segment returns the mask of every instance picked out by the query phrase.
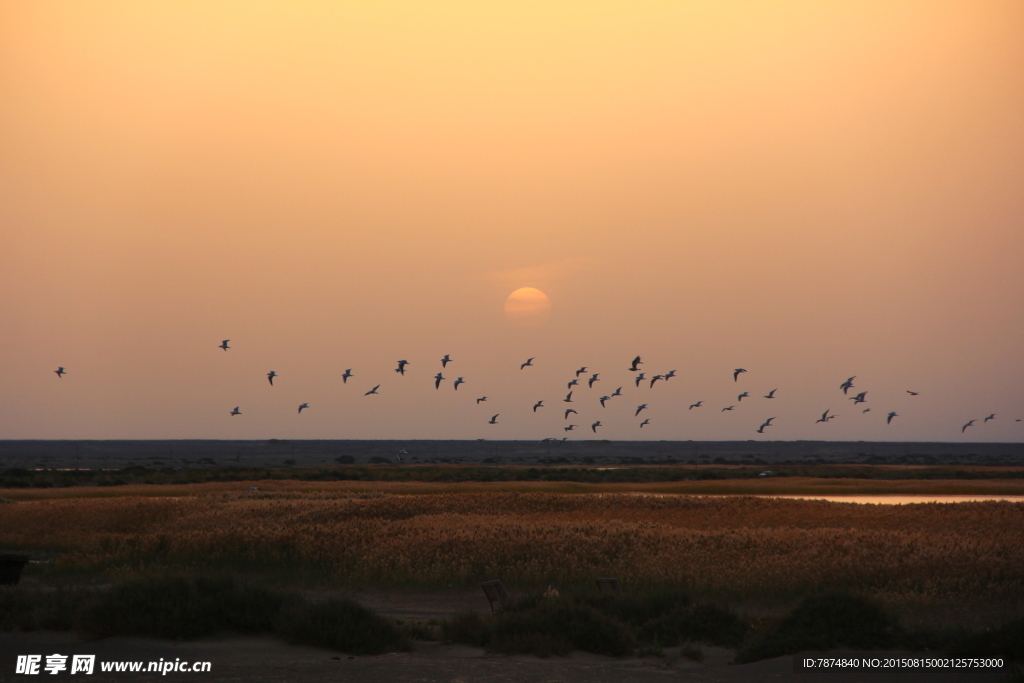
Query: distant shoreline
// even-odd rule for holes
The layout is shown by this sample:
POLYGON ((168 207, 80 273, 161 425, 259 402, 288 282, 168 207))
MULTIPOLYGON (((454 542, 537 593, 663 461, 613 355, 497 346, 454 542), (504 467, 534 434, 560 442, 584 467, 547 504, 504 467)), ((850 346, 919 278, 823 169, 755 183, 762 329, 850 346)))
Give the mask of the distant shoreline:
POLYGON ((769 467, 784 465, 813 465, 1024 466, 1024 442, 973 442, 765 441, 614 441, 597 440, 541 441, 433 440, 221 440, 193 439, 189 440, 0 440, 0 470, 11 468, 39 469, 153 467, 320 467, 336 465, 399 464, 410 464, 508 466, 588 466, 592 467, 698 465, 769 467))

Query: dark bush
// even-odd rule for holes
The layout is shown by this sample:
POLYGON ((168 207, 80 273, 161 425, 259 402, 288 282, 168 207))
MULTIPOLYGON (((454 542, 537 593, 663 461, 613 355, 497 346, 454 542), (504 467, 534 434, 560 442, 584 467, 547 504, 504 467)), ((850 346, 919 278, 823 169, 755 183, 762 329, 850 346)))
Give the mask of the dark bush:
POLYGON ((138 635, 169 638, 190 639, 219 631, 270 632, 286 597, 280 592, 237 583, 226 579, 201 578, 197 579, 161 578, 126 582, 96 595, 91 603, 81 611, 78 627, 93 637, 106 637, 116 635, 138 635))
POLYGON ((452 618, 441 623, 440 631, 441 639, 447 642, 452 642, 482 647, 489 645, 491 640, 490 624, 483 619, 477 612, 459 614, 452 618))
POLYGON ((975 632, 962 628, 931 629, 919 630, 902 634, 899 645, 915 650, 931 650, 954 656, 994 656, 1020 660, 1024 659, 1024 617, 1006 623, 996 628, 989 628, 982 632, 975 632))
POLYGON ((354 601, 341 598, 336 598, 320 603, 298 603, 287 606, 282 612, 278 625, 278 632, 292 642, 330 648, 351 654, 380 654, 393 651, 409 651, 412 646, 408 639, 403 636, 395 624, 371 612, 354 601))
POLYGON ((592 605, 622 621, 635 626, 639 626, 673 611, 684 609, 690 605, 690 597, 688 593, 678 590, 667 589, 650 591, 636 594, 625 594, 617 596, 605 596, 591 601, 592 605))
POLYGON ((704 642, 715 645, 734 647, 740 644, 748 632, 749 628, 736 613, 716 605, 708 604, 698 604, 691 607, 677 606, 670 611, 641 625, 637 631, 638 639, 645 642, 654 642, 664 647, 671 647, 686 641, 704 642))
POLYGON ((493 633, 490 649, 497 652, 510 653, 533 653, 542 656, 553 654, 567 654, 574 649, 616 656, 621 656, 631 653, 636 642, 625 624, 595 609, 586 603, 567 598, 541 599, 533 607, 517 609, 513 608, 499 613, 493 624, 493 633))
POLYGON ((872 601, 848 594, 832 593, 807 598, 775 627, 763 633, 741 650, 736 661, 742 663, 810 650, 826 650, 842 646, 867 649, 891 647, 897 643, 898 626, 894 619, 872 601))

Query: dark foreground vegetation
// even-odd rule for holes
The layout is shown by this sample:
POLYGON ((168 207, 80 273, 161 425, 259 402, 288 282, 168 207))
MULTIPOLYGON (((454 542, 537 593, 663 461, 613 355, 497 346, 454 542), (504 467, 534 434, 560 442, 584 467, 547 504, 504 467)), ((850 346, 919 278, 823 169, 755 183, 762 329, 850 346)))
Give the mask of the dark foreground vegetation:
POLYGON ((325 647, 353 654, 374 654, 411 648, 411 641, 394 623, 347 599, 334 599, 312 603, 296 593, 240 583, 229 579, 162 578, 127 581, 109 589, 86 589, 30 590, 14 587, 0 589, 0 631, 74 630, 89 638, 103 638, 113 636, 143 636, 174 639, 190 639, 223 632, 277 635, 291 642, 325 647))
POLYGON ((312 600, 296 593, 224 579, 170 578, 133 579, 105 589, 82 588, 49 590, 24 586, 0 588, 0 631, 75 630, 87 637, 132 636, 190 639, 225 632, 273 634, 292 642, 324 647, 351 654, 374 654, 411 649, 413 640, 439 640, 478 646, 496 653, 533 653, 541 656, 562 655, 578 650, 614 656, 663 654, 663 648, 680 646, 683 655, 700 660, 700 643, 735 648, 737 664, 799 652, 838 648, 927 650, 934 653, 1024 659, 1024 617, 981 632, 964 629, 907 629, 878 602, 847 593, 825 593, 807 597, 786 616, 774 619, 747 617, 716 603, 692 600, 688 594, 672 589, 608 597, 586 592, 562 596, 552 589, 510 601, 493 616, 468 613, 437 623, 406 624, 379 616, 347 598, 312 600))
MULTIPOLYGON (((657 466, 601 468, 587 467, 507 467, 414 465, 397 467, 380 457, 381 463, 368 466, 337 466, 313 468, 283 467, 205 467, 183 468, 131 466, 120 469, 89 469, 73 470, 10 468, 0 472, 0 488, 37 488, 147 484, 182 485, 204 483, 272 480, 453 483, 462 482, 521 482, 544 481, 590 483, 647 483, 749 479, 759 478, 767 469, 763 466, 657 466)), ((1024 479, 1024 468, 913 467, 887 467, 844 465, 785 465, 772 467, 770 476, 833 479, 895 480, 961 480, 1024 479)))

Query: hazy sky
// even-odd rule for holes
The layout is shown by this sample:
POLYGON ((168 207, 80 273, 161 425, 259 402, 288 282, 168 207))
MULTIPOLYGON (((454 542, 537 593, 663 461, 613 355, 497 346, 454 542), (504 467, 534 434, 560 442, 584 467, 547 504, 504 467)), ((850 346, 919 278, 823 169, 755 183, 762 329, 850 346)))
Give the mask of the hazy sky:
POLYGON ((1024 440, 1024 294, 1024 3, 991 1, 617 2, 58 2, 5 0, 0 15, 0 438, 561 438, 566 383, 583 364, 601 380, 574 393, 578 438, 1024 440), (547 321, 530 327, 505 318, 506 297, 521 286, 537 287, 551 300, 547 321), (648 376, 676 369, 676 378, 639 391, 626 368, 638 353, 648 376), (861 414, 837 387, 852 374, 873 412, 861 414), (439 392, 432 381, 445 352, 455 359, 439 392), (602 410, 596 399, 622 385, 623 393, 602 410), (840 416, 828 424, 813 423, 827 407, 840 416), (398 358, 411 361, 404 378, 392 371, 398 358), (771 415, 777 419, 764 437, 754 432, 771 415))

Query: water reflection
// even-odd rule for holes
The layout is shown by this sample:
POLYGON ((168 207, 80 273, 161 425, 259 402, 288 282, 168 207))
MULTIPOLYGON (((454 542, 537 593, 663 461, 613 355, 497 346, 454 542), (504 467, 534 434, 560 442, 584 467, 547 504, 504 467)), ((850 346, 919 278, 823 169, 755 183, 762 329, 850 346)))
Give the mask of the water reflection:
POLYGON ((998 501, 1024 502, 1024 495, 940 495, 918 494, 861 494, 839 495, 821 495, 808 494, 804 495, 765 495, 761 497, 815 500, 823 500, 831 502, 839 502, 869 504, 894 504, 892 505, 923 503, 944 503, 998 501))

